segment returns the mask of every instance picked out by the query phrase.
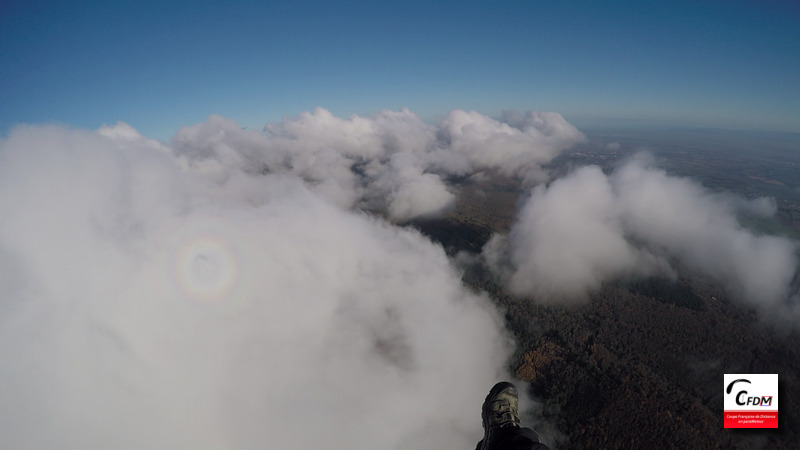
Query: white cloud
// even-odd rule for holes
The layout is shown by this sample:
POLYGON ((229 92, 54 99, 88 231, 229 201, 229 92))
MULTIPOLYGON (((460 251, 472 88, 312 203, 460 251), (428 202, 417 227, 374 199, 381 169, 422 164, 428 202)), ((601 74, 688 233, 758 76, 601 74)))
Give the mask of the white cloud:
POLYGON ((473 111, 469 112, 454 110, 441 123, 437 133, 440 145, 428 157, 432 167, 447 173, 466 175, 482 169, 496 169, 507 175, 524 177, 531 181, 539 181, 546 178, 540 167, 549 162, 561 151, 583 141, 586 137, 556 113, 529 112, 524 116, 508 112, 504 117, 504 122, 497 121, 473 111))
POLYGON ((436 126, 426 124, 408 110, 384 111, 369 117, 352 116, 346 119, 338 118, 321 108, 279 122, 265 125, 265 133, 242 129, 231 120, 212 115, 205 123, 180 129, 173 139, 173 146, 196 165, 209 158, 220 162, 226 167, 236 167, 251 173, 291 173, 304 179, 315 192, 343 208, 355 208, 381 212, 394 220, 403 221, 440 214, 453 206, 453 190, 443 178, 449 175, 467 175, 481 170, 492 169, 533 180, 546 177, 540 168, 563 150, 585 138, 558 114, 530 112, 513 120, 514 126, 491 119, 478 113, 455 110, 436 126))
MULTIPOLYGON (((121 123, 94 133, 51 127, 20 127, 0 144, 0 350, 0 433, 11 448, 469 448, 482 434, 477 413, 485 391, 503 373, 510 346, 498 316, 484 299, 465 290, 442 249, 418 234, 336 206, 320 197, 323 182, 333 179, 345 190, 360 193, 338 170, 355 157, 371 158, 399 179, 391 201, 400 217, 426 213, 424 192, 450 195, 439 178, 420 169, 411 149, 419 145, 415 138, 389 135, 415 121, 406 111, 380 119, 342 121, 320 111, 286 123, 286 131, 301 129, 318 148, 292 144, 292 136, 276 137, 244 130, 222 117, 180 131, 173 142, 175 155, 121 123), (296 165, 308 155, 325 159, 327 140, 336 143, 331 161, 296 165), (391 155, 385 162, 377 154, 391 155)), ((433 200, 427 210, 450 198, 433 200)))
POLYGON ((714 194, 688 179, 669 176, 664 171, 650 167, 643 158, 635 158, 607 177, 598 167, 585 167, 544 187, 534 189, 507 238, 495 237, 483 251, 490 264, 507 282, 510 289, 520 295, 533 295, 543 300, 581 298, 604 282, 615 278, 673 272, 667 261, 676 261, 692 271, 710 276, 726 286, 731 295, 768 310, 784 302, 790 295, 790 284, 797 268, 797 243, 781 237, 759 235, 742 227, 735 217, 740 209, 765 215, 775 211, 774 201, 762 199, 747 201, 728 195, 714 194))
MULTIPOLYGON (((643 240, 650 246, 676 257, 690 268, 714 277, 728 287, 733 296, 746 299, 757 305, 771 305, 786 299, 789 293, 789 285, 797 268, 796 243, 781 237, 758 235, 742 227, 736 219, 737 208, 743 203, 728 196, 714 195, 701 186, 686 179, 668 176, 664 171, 649 168, 635 161, 617 172, 613 178, 624 209, 624 219, 632 238, 643 240)), ((750 208, 763 209, 764 201, 755 201, 750 208)))
POLYGON ((376 195, 388 197, 388 214, 393 220, 402 222, 419 217, 438 216, 455 203, 455 195, 450 192, 440 177, 431 173, 425 173, 411 154, 405 153, 396 153, 392 157, 375 183, 376 195))
MULTIPOLYGON (((549 187, 537 186, 519 213, 518 222, 510 231, 506 272, 509 289, 519 295, 532 294, 544 300, 581 299, 587 291, 598 289, 603 281, 629 273, 647 273, 653 271, 657 262, 653 257, 639 250, 626 240, 623 229, 620 206, 608 178, 596 167, 584 167, 564 178, 554 181, 549 187)), ((505 250, 494 240, 486 250, 493 266, 498 267, 498 259, 505 250)))

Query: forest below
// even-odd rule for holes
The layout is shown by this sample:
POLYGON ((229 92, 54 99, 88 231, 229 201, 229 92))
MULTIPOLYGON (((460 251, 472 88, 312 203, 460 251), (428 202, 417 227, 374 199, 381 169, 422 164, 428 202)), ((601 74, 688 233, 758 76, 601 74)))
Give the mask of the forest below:
MULTIPOLYGON (((800 392, 800 338, 795 330, 773 327, 752 309, 732 299, 713 281, 682 270, 676 280, 657 278, 618 280, 605 284, 586 301, 568 305, 552 305, 508 294, 482 264, 475 264, 464 271, 464 282, 476 291, 487 293, 502 312, 518 347, 508 367, 520 379, 530 383, 530 394, 542 404, 530 418, 555 448, 589 448, 797 448, 800 410, 789 393, 800 392), (780 413, 778 430, 723 429, 723 377, 724 373, 778 373, 780 381, 780 413)), ((416 222, 412 225, 441 245, 453 256, 461 252, 476 255, 493 234, 508 232, 521 194, 513 180, 497 177, 478 183, 464 183, 456 210, 443 219, 416 222)))

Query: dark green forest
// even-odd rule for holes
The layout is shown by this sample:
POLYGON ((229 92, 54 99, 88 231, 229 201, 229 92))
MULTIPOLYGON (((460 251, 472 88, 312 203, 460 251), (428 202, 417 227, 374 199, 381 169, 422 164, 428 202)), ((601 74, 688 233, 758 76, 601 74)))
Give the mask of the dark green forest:
MULTIPOLYGON (((544 405, 535 420, 554 425, 561 434, 551 446, 569 449, 599 448, 794 449, 800 441, 800 407, 794 399, 800 391, 800 336, 795 328, 775 326, 750 308, 730 298, 723 288, 711 281, 682 271, 675 280, 657 278, 613 281, 590 295, 588 301, 568 306, 543 304, 535 299, 509 296, 486 269, 478 265, 465 269, 464 282, 477 292, 485 292, 504 314, 506 326, 517 342, 516 352, 509 362, 510 371, 530 384, 530 394, 544 405), (778 373, 780 381, 779 430, 732 430, 723 428, 723 377, 724 373, 778 373)), ((462 184, 457 209, 447 217, 411 224, 454 255, 460 252, 476 254, 493 234, 508 232, 522 191, 514 180, 497 176, 477 184, 462 184)), ((794 192, 779 198, 779 215, 771 226, 792 235, 799 227, 793 215, 797 205, 794 192)), ((712 165, 721 164, 722 158, 713 154, 688 161, 673 160, 671 171, 685 164, 697 173, 713 171, 712 165), (689 163, 704 158, 715 162, 711 165, 689 163)), ((610 167, 621 155, 585 154, 571 160, 561 158, 562 172, 573 164, 602 163, 610 167)), ((713 189, 720 180, 748 179, 757 186, 739 186, 737 192, 745 195, 764 181, 750 178, 759 165, 750 165, 750 175, 721 175, 704 183, 713 189)))

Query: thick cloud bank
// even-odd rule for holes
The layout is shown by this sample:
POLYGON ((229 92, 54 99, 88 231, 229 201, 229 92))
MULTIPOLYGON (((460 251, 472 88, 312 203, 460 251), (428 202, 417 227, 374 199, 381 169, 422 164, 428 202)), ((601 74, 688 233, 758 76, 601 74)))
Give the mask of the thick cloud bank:
POLYGON ((596 166, 584 167, 546 186, 537 186, 520 211, 518 220, 507 237, 496 236, 485 246, 484 253, 491 265, 505 280, 510 290, 519 295, 532 295, 543 300, 579 299, 612 278, 671 274, 676 263, 694 272, 706 274, 727 287, 731 295, 771 310, 785 303, 790 295, 790 285, 798 264, 797 243, 781 237, 759 235, 742 227, 737 220, 737 213, 744 210, 752 214, 772 215, 775 211, 775 203, 767 199, 748 201, 730 196, 715 194, 687 179, 670 176, 648 164, 642 156, 632 160, 607 176, 596 166))
MULTIPOLYGON (((479 406, 487 389, 503 372, 510 345, 496 313, 479 297, 466 291, 443 251, 418 234, 334 205, 322 197, 350 206, 374 201, 372 187, 389 195, 387 207, 394 218, 407 218, 439 208, 451 198, 442 179, 426 170, 455 164, 462 170, 492 166, 511 171, 506 162, 485 160, 476 147, 455 155, 477 138, 543 144, 551 154, 560 144, 547 141, 554 131, 539 125, 564 122, 558 117, 525 117, 518 129, 469 113, 454 113, 445 129, 429 128, 407 111, 343 120, 321 109, 270 127, 268 134, 245 131, 222 117, 179 131, 172 148, 144 138, 125 124, 90 133, 54 127, 20 127, 0 143, 0 398, 0 433, 7 448, 200 448, 467 449, 481 436, 479 406)), ((547 157, 537 156, 524 163, 534 167, 547 157)), ((519 148, 508 151, 522 160, 519 148)))
POLYGON ((428 125, 408 110, 382 112, 370 117, 352 116, 346 119, 336 117, 326 110, 319 108, 275 124, 268 124, 263 132, 242 129, 231 120, 213 116, 204 123, 180 129, 173 139, 174 148, 197 164, 210 158, 252 173, 288 173, 301 177, 310 184, 315 192, 341 206, 385 213, 391 219, 398 222, 439 215, 451 208, 455 199, 454 189, 447 183, 447 176, 473 174, 482 170, 491 169, 534 181, 546 178, 540 167, 552 160, 559 152, 586 138, 557 113, 529 112, 525 115, 507 114, 501 122, 475 112, 453 111, 436 126, 428 125))

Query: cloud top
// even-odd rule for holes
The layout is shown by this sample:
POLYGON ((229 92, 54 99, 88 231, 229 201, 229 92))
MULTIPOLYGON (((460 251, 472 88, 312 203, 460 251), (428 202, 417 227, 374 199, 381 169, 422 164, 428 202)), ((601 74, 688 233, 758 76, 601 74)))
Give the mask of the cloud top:
POLYGON ((645 157, 636 157, 607 176, 595 166, 581 168, 547 186, 537 186, 521 209, 518 220, 507 237, 496 236, 483 250, 488 261, 513 292, 546 300, 580 299, 606 281, 623 277, 673 274, 677 265, 710 277, 727 287, 731 295, 769 310, 782 304, 791 295, 790 286, 798 264, 797 243, 782 237, 759 235, 741 226, 736 217, 741 210, 761 214, 775 213, 774 201, 763 199, 748 201, 732 196, 713 193, 688 179, 671 176, 649 164, 645 157))
POLYGON ((287 122, 274 136, 242 130, 227 118, 211 117, 206 123, 180 130, 171 147, 145 139, 124 123, 92 132, 52 127, 19 127, 0 143, 0 353, 0 431, 7 446, 18 448, 462 448, 471 446, 481 435, 477 410, 487 387, 503 374, 510 346, 498 315, 484 299, 466 290, 443 250, 416 232, 335 205, 326 198, 330 178, 348 193, 364 197, 356 175, 345 175, 354 162, 375 163, 378 170, 368 179, 398 187, 389 203, 398 217, 424 210, 437 182, 421 170, 412 152, 397 149, 418 147, 411 137, 390 134, 417 120, 404 112, 385 115, 391 126, 381 127, 381 119, 341 120, 319 111, 287 122), (299 144, 295 126, 304 131, 309 146, 299 144))
POLYGON ((529 112, 525 115, 506 114, 508 123, 489 118, 476 112, 454 110, 437 125, 428 125, 408 110, 384 111, 369 117, 338 118, 325 109, 318 108, 278 123, 267 124, 263 132, 241 129, 232 121, 216 116, 210 117, 206 122, 179 130, 171 141, 177 151, 196 163, 211 158, 239 167, 250 173, 287 173, 301 177, 318 193, 339 206, 380 212, 397 222, 440 215, 453 206, 455 188, 448 183, 447 176, 470 175, 483 170, 495 170, 532 181, 547 178, 541 168, 561 151, 586 138, 556 113, 529 112))

